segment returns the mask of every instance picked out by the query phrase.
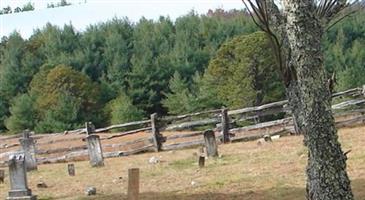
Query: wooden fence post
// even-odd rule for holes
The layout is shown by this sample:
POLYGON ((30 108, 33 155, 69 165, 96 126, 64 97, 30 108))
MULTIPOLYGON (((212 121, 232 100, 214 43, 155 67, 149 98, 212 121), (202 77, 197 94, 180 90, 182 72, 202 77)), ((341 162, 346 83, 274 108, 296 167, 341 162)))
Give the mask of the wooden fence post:
POLYGON ((139 168, 133 168, 128 170, 128 192, 127 197, 128 195, 128 200, 138 200, 139 198, 139 168))
POLYGON ((85 122, 85 130, 87 135, 89 135, 95 132, 95 126, 91 123, 93 122, 85 122))
POLYGON ((229 124, 228 109, 224 108, 223 108, 221 112, 221 134, 223 137, 223 143, 229 143, 230 141, 229 128, 229 124))
POLYGON ((214 131, 210 130, 206 130, 205 132, 204 130, 204 136, 206 151, 207 156, 210 157, 217 157, 218 155, 218 150, 214 131))
POLYGON ((75 176, 75 168, 74 164, 68 164, 68 172, 69 176, 75 176))
POLYGON ((162 146, 162 136, 159 131, 157 115, 158 114, 154 113, 150 115, 151 120, 152 138, 155 149, 156 152, 160 151, 162 146))
POLYGON ((30 131, 28 130, 26 130, 22 132, 23 136, 23 137, 19 139, 20 145, 21 143, 21 148, 24 153, 25 157, 26 170, 29 171, 33 170, 37 170, 36 152, 35 141, 30 135, 30 131))

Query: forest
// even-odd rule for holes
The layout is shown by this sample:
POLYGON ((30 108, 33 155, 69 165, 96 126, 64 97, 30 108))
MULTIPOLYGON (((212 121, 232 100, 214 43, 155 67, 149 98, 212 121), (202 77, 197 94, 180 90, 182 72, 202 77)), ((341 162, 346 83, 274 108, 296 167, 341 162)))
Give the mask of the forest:
MULTIPOLYGON (((85 31, 79 32, 70 24, 60 27, 48 24, 41 29, 36 29, 30 38, 23 38, 16 32, 1 39, 0 48, 0 133, 16 133, 25 129, 33 130, 38 133, 52 133, 82 127, 85 121, 92 121, 97 127, 147 118, 152 113, 163 115, 172 115, 222 107, 235 108, 258 105, 275 101, 285 99, 285 88, 277 68, 270 43, 265 33, 259 31, 247 12, 243 10, 234 10, 226 11, 219 9, 200 16, 193 11, 174 20, 162 16, 157 20, 148 20, 144 18, 133 24, 126 18, 115 18, 107 22, 91 25, 85 31)), ((341 21, 327 31, 323 41, 324 59, 329 78, 335 74, 336 80, 335 90, 341 90, 365 84, 365 9, 341 21)))

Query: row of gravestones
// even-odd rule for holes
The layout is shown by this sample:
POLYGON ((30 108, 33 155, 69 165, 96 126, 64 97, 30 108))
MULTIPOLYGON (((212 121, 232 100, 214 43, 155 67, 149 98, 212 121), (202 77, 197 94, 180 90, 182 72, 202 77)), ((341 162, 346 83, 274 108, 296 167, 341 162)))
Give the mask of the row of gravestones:
MULTIPOLYGON (((37 199, 35 195, 33 195, 27 184, 27 178, 26 171, 37 170, 36 154, 35 141, 30 135, 29 131, 23 132, 23 136, 20 140, 22 151, 14 154, 9 157, 9 174, 10 186, 11 188, 8 194, 7 200, 13 200, 17 199, 28 200, 35 200, 37 199)), ((99 167, 104 166, 103 154, 100 141, 100 137, 97 135, 88 135, 86 139, 89 155, 91 167, 99 167)), ((218 156, 217 145, 214 132, 210 130, 204 132, 204 136, 206 151, 208 157, 214 157, 218 156)), ((74 176, 75 172, 74 165, 69 163, 68 167, 69 175, 74 176)), ((201 167, 204 166, 204 158, 200 157, 199 160, 199 164, 201 167)))
MULTIPOLYGON (((22 150, 21 152, 17 152, 9 156, 9 172, 10 190, 8 194, 7 200, 33 200, 37 199, 35 195, 33 195, 27 184, 27 171, 37 170, 36 152, 35 141, 30 135, 30 131, 24 131, 22 137, 19 141, 21 145, 22 150)), ((104 166, 101 146, 100 139, 98 135, 88 135, 86 139, 89 152, 90 162, 92 167, 100 166, 104 166)), ((74 176, 74 165, 69 163, 68 167, 69 175, 74 176)), ((2 170, 0 171, 1 181, 3 182, 4 175, 4 171, 2 170)))

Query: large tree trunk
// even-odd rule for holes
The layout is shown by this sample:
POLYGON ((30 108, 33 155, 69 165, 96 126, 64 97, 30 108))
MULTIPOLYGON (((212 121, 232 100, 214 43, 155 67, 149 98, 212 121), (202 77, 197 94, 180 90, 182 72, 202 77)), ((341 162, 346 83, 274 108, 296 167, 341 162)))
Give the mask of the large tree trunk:
POLYGON ((326 82, 326 77, 323 62, 321 47, 322 28, 319 21, 314 14, 315 8, 312 0, 287 0, 285 4, 285 11, 287 15, 287 32, 291 55, 290 62, 296 69, 297 80, 290 85, 288 89, 288 95, 290 104, 293 108, 294 115, 300 125, 300 128, 304 135, 304 142, 309 150, 307 172, 307 198, 311 200, 348 200, 353 199, 349 178, 346 171, 346 155, 344 155, 339 142, 336 129, 334 125, 334 119, 331 110, 331 94, 326 82), (294 87, 298 89, 294 94, 289 93, 295 91, 290 87, 294 87))

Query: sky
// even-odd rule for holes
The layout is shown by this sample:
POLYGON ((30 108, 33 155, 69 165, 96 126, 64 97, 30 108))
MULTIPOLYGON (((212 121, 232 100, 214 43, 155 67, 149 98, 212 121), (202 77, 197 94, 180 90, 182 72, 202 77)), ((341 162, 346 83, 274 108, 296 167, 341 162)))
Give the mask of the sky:
POLYGON ((0 37, 6 36, 15 30, 19 32, 24 38, 28 38, 32 34, 34 29, 44 27, 47 22, 60 26, 71 23, 77 31, 83 31, 88 25, 106 21, 116 17, 127 17, 131 22, 136 22, 143 16, 148 19, 152 19, 156 20, 160 16, 168 16, 173 20, 182 15, 184 15, 193 10, 200 14, 204 14, 210 9, 222 8, 226 10, 233 9, 243 9, 244 7, 241 0, 85 0, 67 0, 74 5, 70 6, 48 9, 46 8, 48 3, 56 3, 61 0, 0 0, 0 8, 9 6, 13 9, 18 6, 20 7, 29 2, 34 3, 35 11, 24 12, 4 15, 0 15, 0 37))

